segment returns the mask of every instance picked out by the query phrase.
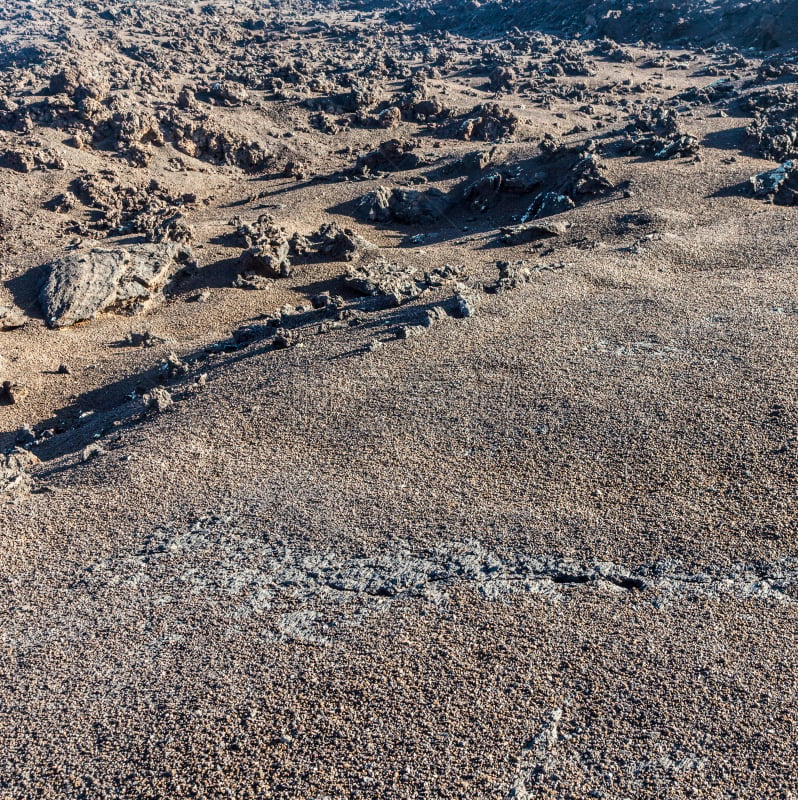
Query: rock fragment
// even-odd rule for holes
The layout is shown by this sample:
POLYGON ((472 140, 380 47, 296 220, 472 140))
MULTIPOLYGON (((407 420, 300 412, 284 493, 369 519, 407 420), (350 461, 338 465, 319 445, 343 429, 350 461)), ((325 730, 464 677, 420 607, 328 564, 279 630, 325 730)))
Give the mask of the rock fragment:
POLYGON ((671 141, 659 150, 654 153, 654 158, 660 160, 665 160, 677 157, 685 157, 697 155, 700 151, 698 139, 694 136, 688 134, 684 134, 671 141))
POLYGON ((99 68, 83 65, 76 65, 65 68, 52 76, 49 83, 49 91, 50 95, 65 94, 76 103, 83 101, 88 98, 99 101, 104 99, 110 90, 110 81, 107 75, 99 68))
POLYGON ((97 248, 64 256, 48 264, 48 276, 40 294, 40 301, 48 325, 56 329, 92 319, 101 312, 110 310, 131 312, 144 308, 156 299, 165 283, 178 268, 192 260, 191 249, 181 245, 165 243, 111 248, 97 248))
POLYGON ((484 287, 485 291, 492 294, 514 289, 530 281, 532 274, 530 267, 530 262, 521 260, 519 261, 501 261, 497 262, 497 266, 499 273, 497 280, 493 284, 489 284, 484 287))
POLYGON ((465 120, 459 123, 457 130, 458 137, 467 141, 477 140, 484 141, 496 141, 510 137, 516 133, 521 123, 520 119, 514 113, 494 103, 477 106, 465 120))
POLYGON ((793 205, 798 204, 798 162, 790 160, 771 170, 765 171, 749 178, 755 198, 766 199, 781 205, 793 205))
POLYGON ((295 332, 281 328, 279 328, 276 332, 274 339, 272 341, 273 348, 278 350, 287 349, 295 345, 297 341, 297 336, 295 332))
POLYGON ((0 404, 14 405, 22 402, 28 396, 28 390, 26 386, 10 380, 5 380, 0 385, 0 404))
POLYGON ((391 298, 396 305, 418 296, 425 287, 416 277, 416 272, 414 268, 404 265, 390 262, 382 258, 370 264, 351 267, 345 277, 344 282, 350 288, 361 294, 368 296, 383 296, 391 298))
POLYGON ((85 463, 95 458, 105 454, 105 449, 99 442, 93 442, 86 446, 81 453, 81 461, 85 463))
POLYGON ((28 451, 21 448, 16 448, 8 454, 0 454, 0 497, 11 497, 30 488, 32 481, 29 471, 30 467, 41 462, 38 458, 28 451))
POLYGON ((661 103, 654 103, 643 108, 635 117, 629 127, 629 135, 617 145, 621 152, 648 156, 660 160, 666 160, 671 158, 697 156, 700 151, 700 145, 697 138, 683 130, 679 115, 675 109, 666 107, 661 103))
POLYGON ((418 147, 417 141, 396 139, 390 139, 382 143, 375 149, 357 159, 354 169, 354 173, 361 176, 367 176, 374 173, 399 171, 414 169, 422 162, 419 157, 414 151, 418 147))
POLYGON ((781 88, 766 90, 749 98, 749 110, 754 111, 754 119, 745 131, 754 144, 756 149, 765 157, 784 162, 789 159, 798 159, 798 92, 794 90, 786 90, 781 88))
POLYGON ((0 306, 0 330, 5 331, 21 328, 28 322, 28 317, 20 310, 16 308, 5 306, 0 306))
POLYGON ((195 119, 187 119, 180 115, 173 114, 170 118, 164 119, 162 124, 171 132, 175 148, 191 157, 204 160, 219 165, 235 166, 249 173, 263 172, 272 162, 272 153, 258 142, 250 140, 234 132, 220 128, 207 118, 195 119))
POLYGON ((247 91, 239 84, 229 81, 220 81, 212 84, 208 91, 208 95, 219 105, 230 107, 239 106, 247 102, 249 95, 247 91))
POLYGON ((419 324, 414 325, 410 324, 406 324, 398 327, 396 331, 397 338, 402 339, 407 339, 417 337, 426 334, 429 329, 429 325, 419 324))
POLYGON ((141 397, 146 410, 156 413, 161 413, 170 410, 174 405, 174 401, 171 393, 162 387, 154 387, 150 392, 146 393, 141 397))
POLYGON ((516 73, 511 67, 503 66, 497 66, 491 72, 489 76, 490 86, 491 90, 495 92, 505 91, 510 92, 514 91, 517 81, 517 77, 516 73))
POLYGON ((305 237, 294 236, 291 240, 291 250, 298 255, 303 256, 321 257, 331 260, 343 260, 350 261, 369 252, 374 252, 378 250, 377 246, 362 237, 349 228, 340 228, 336 223, 326 223, 315 232, 305 237))
POLYGON ((455 294, 454 316, 461 318, 468 318, 474 316, 476 312, 476 299, 473 293, 464 288, 459 288, 455 294))
POLYGON ((188 374, 189 370, 189 365, 178 357, 174 352, 170 352, 159 367, 159 373, 169 379, 174 379, 188 374))
POLYGON ((435 188, 422 191, 395 188, 391 189, 381 186, 364 196, 360 202, 359 209, 360 216, 367 222, 386 222, 395 221, 406 224, 428 225, 438 220, 449 210, 451 203, 449 196, 435 188))
POLYGON ((565 234, 568 227, 566 223, 553 221, 530 222, 514 226, 505 227, 501 229, 501 242, 505 245, 515 245, 528 243, 539 239, 557 237, 565 234))
POLYGON ((268 277, 289 277, 293 272, 293 265, 290 259, 291 245, 288 231, 277 223, 271 215, 267 213, 259 216, 254 223, 239 222, 237 232, 247 247, 240 258, 245 272, 265 273, 268 277))
POLYGON ((521 224, 537 219, 551 216, 568 211, 575 207, 575 203, 569 196, 556 192, 547 191, 538 193, 521 219, 521 224))

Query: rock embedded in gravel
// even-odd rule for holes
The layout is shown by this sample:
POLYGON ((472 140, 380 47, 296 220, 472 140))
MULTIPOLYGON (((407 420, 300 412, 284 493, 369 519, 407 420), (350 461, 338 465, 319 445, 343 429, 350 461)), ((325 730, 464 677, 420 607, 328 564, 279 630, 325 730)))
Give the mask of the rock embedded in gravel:
POLYGON ((360 216, 366 221, 383 223, 393 221, 409 224, 429 225, 441 218, 450 208, 451 200, 445 193, 435 188, 422 191, 395 188, 391 189, 381 186, 362 197, 358 208, 360 216))
POLYGON ((159 365, 159 373, 169 379, 172 380, 188 374, 189 370, 189 365, 178 357, 174 352, 170 352, 164 361, 159 365))
POLYGON ((455 294, 455 298, 454 315, 459 318, 468 318, 474 316, 476 312, 476 298, 474 294, 465 289, 458 289, 455 294))
POLYGON ((781 205, 795 205, 798 201, 798 162, 790 160, 773 169, 763 172, 749 178, 755 198, 766 199, 781 205))
POLYGON ((325 223, 316 231, 306 236, 301 237, 295 234, 291 241, 291 251, 300 256, 322 258, 326 260, 341 260, 350 261, 369 252, 376 252, 378 247, 349 228, 340 228, 336 223, 325 223))
POLYGON ((26 450, 18 447, 6 455, 0 454, 0 497, 6 497, 13 496, 31 487, 32 480, 28 470, 32 466, 41 462, 38 457, 26 450))
POLYGON ((575 205, 574 201, 566 195, 555 192, 549 191, 538 193, 521 219, 522 224, 539 218, 552 216, 573 209, 575 205))
POLYGON ((48 276, 40 293, 40 301, 48 325, 53 328, 65 327, 93 319, 103 311, 132 311, 143 308, 155 301, 164 285, 176 270, 192 260, 192 250, 182 245, 163 243, 111 248, 97 248, 63 256, 47 265, 48 276))
POLYGON ((696 156, 700 151, 699 141, 696 137, 688 134, 684 134, 671 141, 659 150, 654 153, 654 158, 660 160, 666 160, 670 158, 696 156))
MULTIPOLYGON (((289 277, 293 272, 293 265, 291 259, 291 243, 288 231, 276 222, 270 214, 266 213, 259 216, 255 222, 249 223, 238 221, 237 234, 248 248, 240 255, 244 273, 262 273, 270 277, 289 277)), ((253 288, 248 286, 241 288, 253 288)))
POLYGON ((146 393, 141 397, 146 410, 156 413, 161 413, 172 409, 174 405, 174 400, 170 392, 162 387, 154 387, 150 392, 146 393))
POLYGON ((208 90, 208 94, 217 104, 229 107, 239 106, 247 102, 249 94, 242 86, 231 81, 221 81, 212 84, 208 90))
POLYGON ((420 158, 414 151, 418 146, 418 142, 398 139, 390 139, 380 144, 377 148, 358 158, 353 171, 356 175, 368 176, 374 173, 400 171, 415 169, 421 162, 420 158))
POLYGON ((524 284, 529 282, 531 278, 532 272, 530 268, 530 262, 521 260, 513 262, 503 261, 497 262, 497 267, 499 271, 499 275, 497 279, 494 283, 485 285, 484 289, 487 293, 494 294, 504 291, 515 289, 524 284))
POLYGON ((50 80, 48 90, 51 95, 66 94, 75 102, 80 102, 88 98, 99 101, 104 99, 110 91, 110 80, 107 74, 99 68, 91 65, 74 65, 66 68, 54 74, 50 80))
POLYGON ((798 158, 798 91, 779 89, 765 89, 757 95, 749 96, 747 104, 749 109, 754 111, 754 119, 746 129, 746 134, 754 144, 756 149, 765 157, 781 161, 798 158))
POLYGON ((344 279, 345 284, 350 288, 361 294, 368 296, 382 296, 389 297, 398 305, 404 301, 417 297, 425 286, 417 279, 415 269, 404 265, 390 262, 382 258, 370 264, 350 267, 344 279))
POLYGON ((398 339, 405 339, 414 338, 426 334, 429 329, 429 325, 419 324, 414 325, 410 324, 398 326, 396 333, 398 339))
POLYGON ((281 328, 277 330, 272 343, 273 348, 277 350, 287 349, 295 345, 298 340, 296 333, 292 331, 281 328))
POLYGON ((502 228, 501 235, 501 242, 506 245, 525 244, 539 239, 556 237, 566 234, 568 227, 565 222, 555 221, 541 222, 530 222, 518 225, 502 228))
POLYGON ((13 330, 23 327, 28 321, 28 317, 19 309, 7 306, 0 306, 0 330, 5 331, 13 330))
POLYGON ((28 388, 23 384, 9 380, 5 380, 0 385, 0 403, 11 405, 19 404, 28 396, 28 388))
POLYGON ((482 141, 496 141, 513 136, 519 129, 521 122, 517 115, 495 103, 489 103, 475 107, 467 118, 458 124, 457 133, 458 137, 467 141, 477 140, 482 141))
POLYGON ((99 442, 93 442, 84 448, 81 454, 81 461, 85 463, 95 458, 105 454, 105 449, 99 442))

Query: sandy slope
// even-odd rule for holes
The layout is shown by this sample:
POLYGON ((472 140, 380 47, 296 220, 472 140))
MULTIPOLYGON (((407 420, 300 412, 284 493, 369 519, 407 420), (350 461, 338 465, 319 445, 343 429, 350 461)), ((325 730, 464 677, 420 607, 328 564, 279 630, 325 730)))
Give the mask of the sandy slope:
MULTIPOLYGON (((355 125, 332 136, 310 126, 299 89, 255 90, 253 105, 207 108, 215 121, 276 147, 275 174, 291 158, 328 177, 386 138, 419 136, 423 167, 361 181, 300 180, 192 159, 167 142, 143 169, 99 148, 64 145, 67 131, 42 124, 29 134, 64 157, 65 170, 2 171, 4 304, 15 302, 32 316, 25 328, 0 333, 3 376, 28 387, 24 401, 0 407, 2 445, 11 448, 25 424, 38 434, 33 490, 5 498, 0 520, 0 797, 525 798, 793 797, 798 764, 795 714, 798 565, 796 558, 796 277, 794 208, 763 203, 742 188, 750 175, 775 165, 751 150, 743 130, 749 120, 724 103, 680 107, 684 125, 701 143, 700 157, 670 160, 602 153, 613 189, 562 215, 572 224, 564 236, 507 248, 496 246, 497 230, 527 209, 529 197, 503 194, 484 214, 460 203, 432 226, 372 225, 353 217, 352 203, 378 184, 393 186, 422 175, 447 192, 464 178, 448 162, 494 143, 466 142, 406 119, 393 132, 355 125), (106 315, 63 331, 46 329, 35 298, 45 262, 76 242, 71 223, 93 221, 83 204, 63 216, 41 207, 81 172, 112 168, 115 181, 145 185, 153 175, 171 191, 195 192, 200 200, 186 211, 200 268, 171 285, 167 298, 144 316, 106 315), (253 220, 266 206, 289 230, 309 234, 327 221, 353 227, 395 260, 425 269, 460 263, 476 315, 437 320, 423 336, 398 340, 396 330, 453 297, 448 283, 397 307, 365 300, 341 284, 346 262, 317 259, 259 292, 232 288, 242 247, 229 239, 233 214, 253 220), (250 340, 229 338, 241 325, 262 324, 288 303, 280 322, 294 332, 293 347, 274 349, 275 328, 256 328, 250 340), (498 260, 527 260, 530 280, 492 295, 498 260), (309 298, 325 290, 344 296, 345 325, 318 332, 334 315, 312 310, 309 298), (169 389, 177 403, 163 414, 145 413, 140 396, 157 384, 169 389), (159 381, 158 365, 172 350, 188 364, 188 374, 159 381), (130 331, 150 330, 164 341, 149 348, 119 346, 130 331), (208 302, 188 302, 207 288, 208 302)), ((552 131, 569 143, 616 137, 642 102, 709 83, 704 67, 724 61, 723 50, 653 69, 641 65, 659 52, 633 50, 633 63, 596 58, 596 76, 561 78, 561 85, 608 86, 588 114, 580 100, 503 93, 498 101, 528 121, 514 138, 497 144, 497 162, 539 165, 539 137, 552 131)), ((85 9, 70 23, 64 3, 46 10, 77 30, 112 31, 107 53, 128 44, 195 28, 207 31, 184 49, 183 73, 155 71, 166 83, 125 90, 132 103, 173 103, 181 82, 228 69, 246 7, 176 19, 142 4, 113 23, 85 9)), ((264 13, 273 48, 300 49, 310 66, 344 53, 354 27, 335 34, 293 24, 285 6, 283 26, 264 13)), ((483 71, 466 73, 465 39, 456 61, 430 83, 458 114, 492 97, 483 71)), ((360 57, 399 52, 398 33, 365 15, 360 57)), ((35 91, 54 64, 44 57, 27 75, 35 91)), ((408 69, 418 67, 425 40, 407 38, 408 69)), ((742 94, 760 61, 730 72, 742 94)), ((402 81, 391 73, 380 84, 387 97, 402 81)), ((250 42, 246 59, 264 59, 263 43, 250 42)), ((2 131, 4 147, 20 147, 20 133, 2 131)))

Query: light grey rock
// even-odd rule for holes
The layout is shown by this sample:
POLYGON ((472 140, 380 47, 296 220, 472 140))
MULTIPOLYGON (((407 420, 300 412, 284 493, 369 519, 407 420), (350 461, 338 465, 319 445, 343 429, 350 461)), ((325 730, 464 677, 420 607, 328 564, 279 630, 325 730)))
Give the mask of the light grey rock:
POLYGON ((454 316, 461 318, 466 318, 474 316, 476 312, 476 298, 472 293, 465 289, 458 289, 455 294, 454 316))
POLYGON ((347 286, 361 294, 369 296, 382 296, 391 297, 397 305, 407 300, 417 297, 425 287, 424 283, 416 279, 415 269, 404 265, 389 262, 383 257, 369 264, 350 267, 344 280, 347 286))
POLYGON ((47 278, 40 294, 40 300, 48 325, 56 329, 92 319, 104 311, 129 311, 142 310, 160 295, 160 290, 177 269, 192 258, 191 250, 184 246, 171 243, 163 243, 111 248, 97 248, 64 256, 49 264, 47 278))
POLYGON ((30 488, 32 481, 28 469, 39 462, 39 459, 31 453, 21 448, 17 448, 5 455, 0 454, 0 498, 13 496, 30 488))
POLYGON ((562 717, 562 709, 556 707, 547 714, 539 731, 524 746, 518 760, 518 767, 515 781, 508 796, 509 800, 530 800, 539 795, 539 785, 542 775, 551 770, 554 763, 554 752, 558 739, 558 727, 562 717))
POLYGON ((24 326, 28 321, 27 316, 18 309, 6 306, 0 306, 0 329, 5 331, 19 328, 24 326))
POLYGON ((402 325, 397 328, 396 334, 398 339, 407 339, 425 335, 429 329, 429 325, 418 324, 420 325, 402 325))
POLYGON ((106 451, 102 445, 97 442, 93 442, 84 448, 81 455, 81 461, 85 463, 97 457, 104 455, 106 451))
POLYGON ((513 245, 522 244, 544 238, 560 236, 566 233, 568 227, 566 223, 557 221, 540 221, 502 228, 501 242, 506 245, 513 245))

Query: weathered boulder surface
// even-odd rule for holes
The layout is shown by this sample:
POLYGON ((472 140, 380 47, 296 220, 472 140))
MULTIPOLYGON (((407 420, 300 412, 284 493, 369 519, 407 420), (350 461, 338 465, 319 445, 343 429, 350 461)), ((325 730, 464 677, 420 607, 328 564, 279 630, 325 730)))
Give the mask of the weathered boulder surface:
POLYGON ((53 328, 64 327, 92 319, 102 311, 132 311, 142 310, 157 297, 165 283, 178 267, 191 260, 192 254, 188 247, 172 243, 162 243, 110 248, 97 248, 64 256, 49 264, 48 275, 40 294, 40 301, 48 325, 53 328))

